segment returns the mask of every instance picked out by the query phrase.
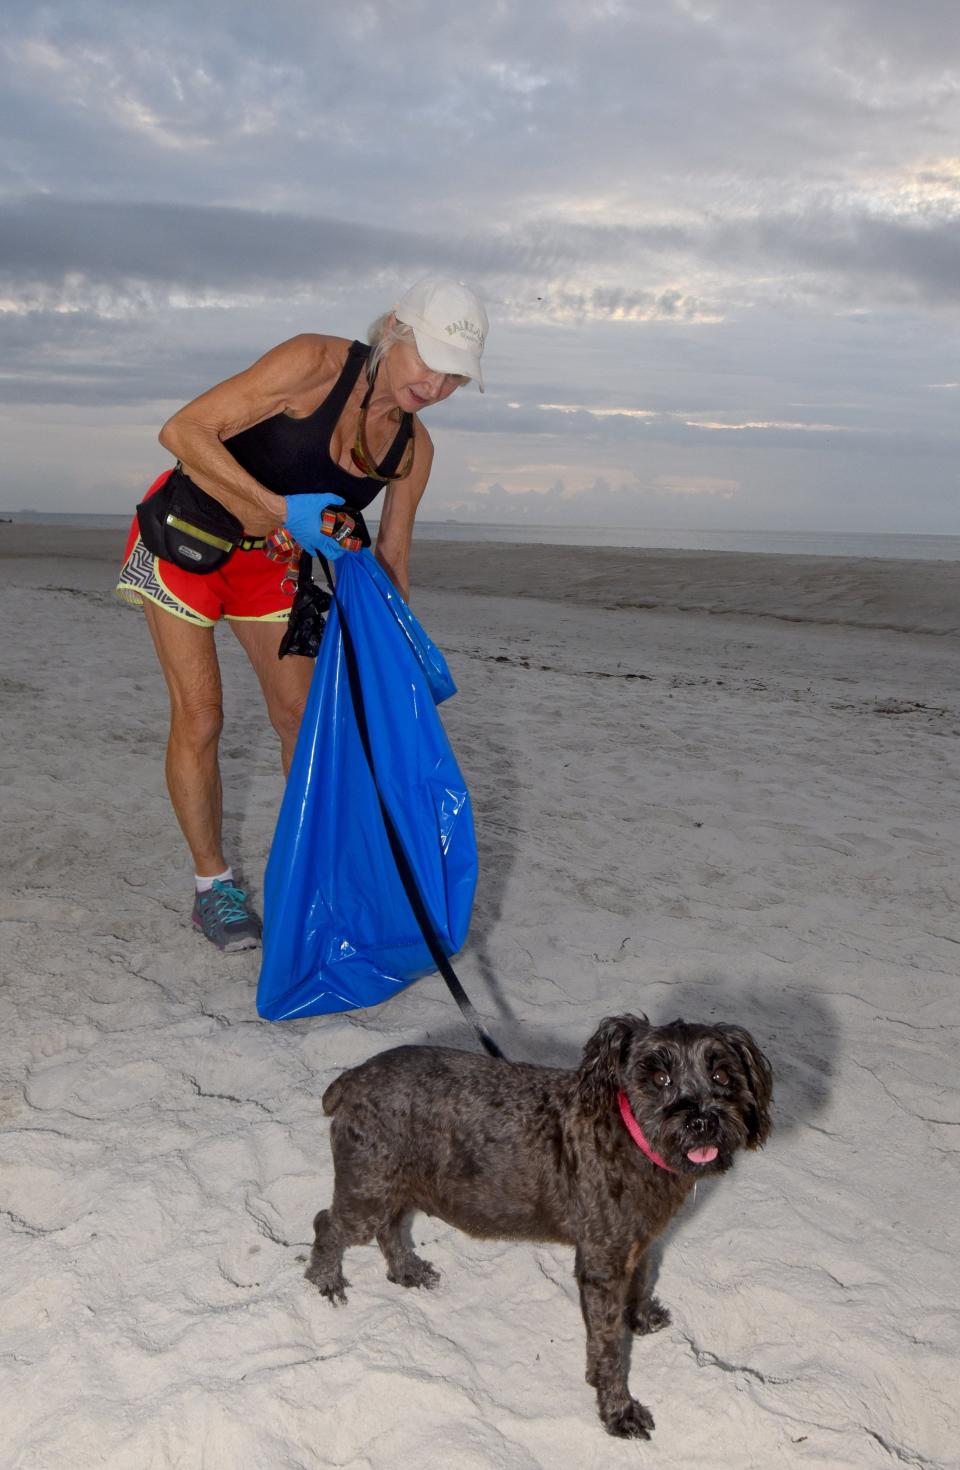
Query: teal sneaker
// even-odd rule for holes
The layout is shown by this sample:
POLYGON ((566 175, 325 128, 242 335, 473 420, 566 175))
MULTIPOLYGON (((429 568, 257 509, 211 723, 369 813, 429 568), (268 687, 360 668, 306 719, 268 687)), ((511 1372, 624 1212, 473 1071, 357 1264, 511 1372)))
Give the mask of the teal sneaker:
POLYGON ((261 940, 261 922, 249 909, 249 900, 244 890, 229 882, 215 881, 210 889, 196 893, 192 919, 192 924, 223 952, 235 952, 258 947, 261 940))

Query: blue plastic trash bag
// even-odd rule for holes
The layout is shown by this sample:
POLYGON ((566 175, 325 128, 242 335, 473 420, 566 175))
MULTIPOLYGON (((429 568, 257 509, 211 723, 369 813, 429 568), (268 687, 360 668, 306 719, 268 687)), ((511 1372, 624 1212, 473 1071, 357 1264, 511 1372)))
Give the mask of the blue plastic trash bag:
MULTIPOLYGON (((436 967, 406 895, 388 839, 379 800, 355 720, 337 604, 332 605, 328 617, 268 862, 264 894, 263 958, 257 994, 258 1013, 270 1021, 377 1005, 436 967)), ((368 732, 379 786, 444 954, 453 955, 466 940, 477 874, 477 855, 469 794, 434 705, 456 692, 446 664, 369 551, 339 557, 336 573, 337 595, 356 652, 368 732)))

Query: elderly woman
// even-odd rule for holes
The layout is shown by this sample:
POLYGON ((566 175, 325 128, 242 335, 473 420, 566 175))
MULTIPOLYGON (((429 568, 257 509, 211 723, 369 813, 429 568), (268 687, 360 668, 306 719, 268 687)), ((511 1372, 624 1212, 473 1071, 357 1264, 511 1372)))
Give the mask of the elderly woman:
POLYGON ((237 527, 237 545, 204 532, 179 552, 200 561, 209 542, 228 549, 226 558, 212 570, 188 570, 191 561, 159 557, 142 540, 143 519, 133 521, 117 591, 126 601, 142 605, 169 691, 172 712, 165 769, 172 805, 194 860, 196 890, 192 922, 218 949, 230 951, 257 946, 261 928, 222 851, 222 790, 217 751, 222 724, 221 680, 213 629, 220 617, 228 620, 257 675, 288 770, 312 673, 312 660, 297 654, 277 658, 293 596, 287 566, 270 557, 264 541, 281 526, 302 549, 331 558, 347 553, 322 530, 320 514, 332 504, 363 510, 386 488, 374 553, 405 599, 408 594, 408 560, 415 516, 430 474, 434 446, 417 415, 473 378, 482 391, 480 362, 487 330, 487 316, 476 294, 464 284, 435 275, 417 283, 369 329, 370 346, 320 334, 302 334, 273 348, 249 368, 212 388, 174 414, 160 431, 160 442, 180 463, 151 486, 150 497, 176 483, 223 515, 237 527))

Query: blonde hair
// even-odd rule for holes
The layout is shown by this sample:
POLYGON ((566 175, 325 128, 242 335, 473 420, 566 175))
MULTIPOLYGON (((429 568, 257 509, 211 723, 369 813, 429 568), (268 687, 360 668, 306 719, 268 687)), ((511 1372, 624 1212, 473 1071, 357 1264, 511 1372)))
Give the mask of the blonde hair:
POLYGON ((367 339, 371 349, 366 365, 367 380, 370 384, 374 381, 379 364, 391 346, 401 342, 410 342, 416 345, 413 329, 407 324, 395 320, 392 326, 387 325, 393 314, 392 310, 381 314, 368 328, 367 339))

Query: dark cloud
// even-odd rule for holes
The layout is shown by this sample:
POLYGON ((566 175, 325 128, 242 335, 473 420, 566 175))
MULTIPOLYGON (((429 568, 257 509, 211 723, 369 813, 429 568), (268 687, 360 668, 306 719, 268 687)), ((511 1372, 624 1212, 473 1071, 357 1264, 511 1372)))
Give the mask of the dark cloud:
POLYGON ((870 304, 914 294, 935 304, 960 302, 960 212, 930 211, 906 219, 886 218, 871 212, 845 212, 812 209, 804 214, 722 224, 707 232, 706 246, 711 243, 724 260, 758 268, 781 262, 832 281, 846 292, 847 298, 870 304))
POLYGON ((429 239, 401 231, 293 215, 224 207, 106 201, 86 202, 42 197, 8 202, 0 207, 1 266, 10 281, 55 283, 76 275, 95 285, 118 286, 134 282, 208 291, 255 290, 263 287, 288 289, 389 267, 410 271, 433 261, 450 269, 458 264, 456 249, 440 239, 429 239))
POLYGON ((43 306, 35 291, 63 286, 88 303, 92 288, 135 295, 138 287, 207 294, 294 293, 300 289, 341 284, 382 272, 402 277, 435 268, 497 282, 509 310, 562 317, 696 317, 722 313, 725 295, 736 295, 724 278, 745 278, 756 296, 757 276, 786 266, 811 278, 806 287, 786 285, 786 290, 842 294, 848 300, 874 304, 911 295, 938 303, 960 299, 960 214, 934 209, 901 221, 862 211, 814 208, 802 213, 705 220, 689 226, 641 228, 587 226, 543 222, 507 233, 481 230, 460 238, 273 211, 147 202, 83 201, 44 196, 0 201, 0 275, 11 294, 43 306), (713 291, 705 298, 673 286, 636 286, 622 280, 592 286, 571 284, 578 274, 592 270, 626 274, 631 266, 662 282, 667 269, 714 272, 713 291))
POLYGON ((625 453, 627 462, 639 462, 652 444, 716 452, 789 450, 814 455, 852 453, 885 457, 896 455, 904 458, 952 455, 956 451, 957 435, 944 426, 939 433, 893 424, 860 429, 840 423, 833 425, 798 419, 791 422, 739 421, 730 417, 690 419, 675 413, 656 413, 645 416, 604 410, 601 417, 586 409, 560 408, 530 404, 514 408, 497 400, 479 409, 466 397, 447 404, 430 418, 440 429, 496 435, 533 436, 550 442, 549 455, 571 454, 577 459, 584 448, 602 446, 605 453, 625 453))

